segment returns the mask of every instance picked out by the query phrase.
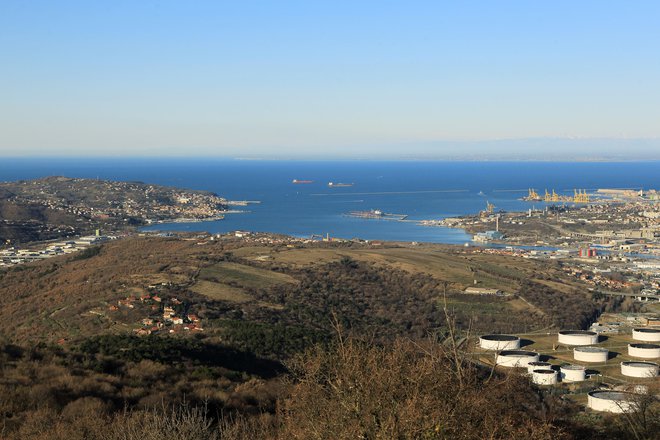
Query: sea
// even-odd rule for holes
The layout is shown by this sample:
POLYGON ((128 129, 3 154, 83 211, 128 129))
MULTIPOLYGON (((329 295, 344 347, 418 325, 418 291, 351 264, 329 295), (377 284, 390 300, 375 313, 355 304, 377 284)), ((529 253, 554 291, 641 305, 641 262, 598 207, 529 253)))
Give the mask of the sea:
POLYGON ((471 241, 471 236, 459 229, 418 225, 419 220, 432 220, 477 213, 491 203, 496 210, 525 211, 530 208, 542 209, 545 204, 521 201, 531 187, 541 194, 546 190, 571 195, 574 189, 585 189, 590 192, 600 188, 660 189, 660 161, 618 162, 526 162, 432 161, 308 161, 213 159, 148 159, 100 158, 66 159, 5 158, 0 160, 0 181, 14 181, 55 175, 141 182, 211 191, 230 200, 247 200, 261 203, 234 207, 239 212, 226 215, 223 220, 202 222, 158 224, 143 228, 148 231, 199 231, 221 233, 238 230, 287 234, 295 237, 328 236, 335 238, 461 244, 471 241), (408 216, 406 221, 358 218, 347 215, 352 211, 373 210, 408 216), (329 182, 352 184, 346 187, 328 187, 329 182), (293 179, 313 181, 308 184, 293 184, 293 179))

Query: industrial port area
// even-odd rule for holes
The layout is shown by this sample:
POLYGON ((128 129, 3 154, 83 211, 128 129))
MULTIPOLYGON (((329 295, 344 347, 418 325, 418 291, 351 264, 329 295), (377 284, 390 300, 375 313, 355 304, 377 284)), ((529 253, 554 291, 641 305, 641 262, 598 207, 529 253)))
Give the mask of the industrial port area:
POLYGON ((587 330, 562 330, 554 333, 540 332, 513 335, 503 334, 484 335, 474 342, 474 355, 480 364, 496 370, 523 370, 534 385, 579 403, 593 411, 615 413, 633 413, 657 392, 660 351, 660 321, 658 317, 660 294, 660 210, 657 191, 599 190, 590 193, 585 190, 574 190, 572 195, 547 191, 542 195, 530 188, 523 200, 533 204, 526 212, 502 212, 490 203, 478 215, 442 220, 438 225, 462 228, 474 234, 474 241, 483 243, 477 252, 507 253, 525 258, 555 259, 566 273, 587 284, 593 295, 615 295, 629 302, 638 313, 605 313, 587 330))
POLYGON ((660 196, 656 190, 642 191, 602 189, 589 193, 584 190, 574 190, 574 195, 560 195, 553 191, 542 197, 533 189, 529 189, 529 195, 521 199, 532 204, 523 212, 509 212, 500 210, 492 203, 486 202, 485 209, 474 215, 423 221, 419 223, 426 226, 441 226, 464 229, 473 234, 474 240, 528 246, 549 246, 567 248, 586 244, 610 251, 633 251, 657 253, 660 236, 660 196))
POLYGON ((515 335, 493 334, 480 336, 474 344, 474 355, 482 365, 504 371, 511 369, 524 372, 535 385, 566 397, 584 405, 592 410, 614 413, 633 412, 648 393, 654 393, 657 386, 660 354, 660 320, 655 316, 648 317, 641 314, 623 315, 601 315, 602 325, 596 324, 589 330, 565 330, 554 333, 536 333, 515 335))

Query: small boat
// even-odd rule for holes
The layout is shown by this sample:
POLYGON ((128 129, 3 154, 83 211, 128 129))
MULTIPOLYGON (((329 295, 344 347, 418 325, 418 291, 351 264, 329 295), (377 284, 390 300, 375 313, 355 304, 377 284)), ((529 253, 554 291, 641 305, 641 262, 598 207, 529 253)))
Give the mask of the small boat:
POLYGON ((294 184, 310 184, 314 182, 311 180, 305 180, 293 179, 292 182, 294 184))
POLYGON ((485 196, 485 193, 483 191, 479 191, 477 195, 481 196, 485 196))
POLYGON ((328 185, 328 187, 350 187, 354 185, 353 183, 339 183, 329 182, 328 185))

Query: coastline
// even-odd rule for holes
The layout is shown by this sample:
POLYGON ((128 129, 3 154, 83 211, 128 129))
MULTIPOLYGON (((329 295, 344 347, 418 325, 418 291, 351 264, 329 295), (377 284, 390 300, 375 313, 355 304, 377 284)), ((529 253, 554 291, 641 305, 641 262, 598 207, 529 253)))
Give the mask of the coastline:
MULTIPOLYGON (((149 222, 146 226, 163 225, 171 224, 192 223, 210 222, 223 220, 225 217, 224 213, 223 215, 214 216, 202 218, 178 218, 166 220, 161 220, 153 221, 149 222)), ((227 212, 230 213, 236 213, 234 212, 227 212)))

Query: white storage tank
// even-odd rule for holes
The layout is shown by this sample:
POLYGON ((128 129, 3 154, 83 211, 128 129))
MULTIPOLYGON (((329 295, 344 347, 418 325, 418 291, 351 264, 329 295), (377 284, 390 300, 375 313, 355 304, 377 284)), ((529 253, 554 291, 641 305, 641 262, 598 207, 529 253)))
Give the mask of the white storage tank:
POLYGON ((551 364, 547 362, 536 361, 534 362, 529 362, 527 366, 528 374, 532 374, 533 370, 538 369, 551 369, 552 364, 551 364))
POLYGON ((558 340, 559 344, 568 345, 579 346, 586 345, 590 345, 598 343, 598 334, 592 331, 576 330, 565 330, 558 333, 558 340))
POLYGON ((653 378, 658 375, 659 365, 651 362, 633 361, 627 361, 621 363, 621 373, 626 376, 632 377, 647 378, 653 378))
POLYGON ((539 385, 555 385, 557 382, 557 372, 551 369, 547 369, 537 369, 533 370, 532 375, 532 383, 539 385))
POLYGON ((560 367, 560 373, 562 382, 577 382, 584 381, 586 377, 586 371, 585 367, 577 365, 565 365, 560 367))
POLYGON ((628 345, 628 354, 631 356, 640 358, 651 359, 660 357, 660 345, 647 343, 633 343, 628 345))
POLYGON ((615 413, 623 413, 632 411, 635 407, 634 398, 633 394, 629 393, 614 391, 595 390, 588 393, 588 407, 594 410, 615 413))
POLYGON ((499 353, 496 360, 496 364, 505 367, 519 367, 526 368, 529 362, 535 362, 539 360, 539 354, 535 352, 520 350, 504 350, 499 353))
POLYGON ((642 341, 651 342, 660 342, 660 329, 656 328, 633 328, 632 335, 633 339, 642 341))
POLYGON ((606 362, 608 359, 609 353, 608 349, 603 348, 599 347, 587 347, 578 347, 574 348, 574 359, 579 361, 586 362, 606 362))
POLYGON ((503 350, 515 350, 520 348, 520 338, 516 336, 511 335, 497 334, 492 334, 488 335, 480 336, 480 348, 487 350, 494 350, 498 351, 503 350))

